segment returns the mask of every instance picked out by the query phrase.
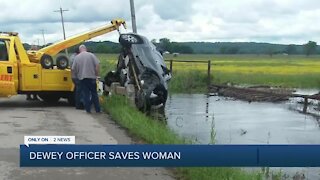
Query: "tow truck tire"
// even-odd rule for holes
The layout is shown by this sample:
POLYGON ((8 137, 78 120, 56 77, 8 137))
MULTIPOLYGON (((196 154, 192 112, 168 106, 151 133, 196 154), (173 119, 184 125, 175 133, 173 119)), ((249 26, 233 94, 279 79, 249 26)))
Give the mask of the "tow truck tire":
POLYGON ((41 64, 44 69, 52 69, 53 67, 53 58, 49 55, 45 54, 41 57, 40 62, 41 64))
POLYGON ((67 68, 69 64, 69 60, 67 56, 63 55, 61 55, 57 57, 56 62, 58 69, 62 69, 62 70, 67 68))
POLYGON ((59 100, 61 97, 60 95, 56 94, 39 94, 39 97, 45 102, 49 104, 56 104, 59 100))

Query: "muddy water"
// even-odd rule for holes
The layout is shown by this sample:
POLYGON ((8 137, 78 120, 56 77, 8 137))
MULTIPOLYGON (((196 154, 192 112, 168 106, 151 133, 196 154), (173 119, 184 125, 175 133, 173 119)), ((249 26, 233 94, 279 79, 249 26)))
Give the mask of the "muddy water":
POLYGON ((181 135, 192 139, 198 143, 207 144, 213 141, 217 144, 307 144, 316 144, 320 143, 320 128, 318 122, 311 116, 302 114, 292 110, 295 109, 300 110, 303 106, 292 101, 281 103, 266 103, 256 102, 250 103, 233 99, 215 96, 179 94, 171 96, 168 100, 166 108, 166 113, 168 126, 176 132, 181 135))
MULTIPOLYGON (((169 127, 178 134, 193 140, 195 143, 204 144, 216 143, 217 144, 320 144, 320 127, 316 118, 309 115, 302 114, 297 111, 302 109, 302 104, 298 104, 299 99, 292 99, 286 102, 280 103, 268 103, 254 102, 250 103, 223 97, 202 95, 198 94, 176 94, 169 97, 167 102, 166 111, 167 122, 169 127)), ((304 173, 309 179, 320 179, 319 175, 320 169, 316 168, 285 168, 284 171, 291 175, 296 172, 304 173)), ((311 106, 309 109, 313 109, 311 106)))

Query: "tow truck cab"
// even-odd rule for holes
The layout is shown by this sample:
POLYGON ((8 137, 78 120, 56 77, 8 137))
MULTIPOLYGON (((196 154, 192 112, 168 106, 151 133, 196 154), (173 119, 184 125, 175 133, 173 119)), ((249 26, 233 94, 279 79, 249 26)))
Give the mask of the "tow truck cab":
POLYGON ((44 101, 50 101, 59 100, 59 98, 68 98, 72 94, 74 86, 72 82, 70 69, 57 69, 55 66, 51 69, 43 69, 40 63, 36 63, 30 62, 27 52, 24 48, 17 33, 11 32, 0 33, 0 97, 7 97, 19 94, 35 93, 39 95, 44 101))

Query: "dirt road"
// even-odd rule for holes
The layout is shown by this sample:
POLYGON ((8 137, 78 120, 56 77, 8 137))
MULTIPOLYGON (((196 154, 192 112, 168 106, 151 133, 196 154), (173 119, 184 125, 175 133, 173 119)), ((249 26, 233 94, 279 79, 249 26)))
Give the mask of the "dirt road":
POLYGON ((134 142, 127 136, 125 132, 112 122, 106 114, 95 114, 89 115, 83 111, 68 107, 67 103, 62 101, 56 106, 51 107, 40 101, 26 101, 24 96, 16 96, 9 99, 0 99, 0 179, 3 180, 31 180, 42 179, 51 180, 62 179, 92 180, 101 179, 105 180, 108 179, 128 179, 132 180, 137 179, 173 179, 170 172, 163 168, 19 168, 19 145, 23 143, 23 137, 26 135, 65 135, 76 136, 76 144, 129 144, 134 142))

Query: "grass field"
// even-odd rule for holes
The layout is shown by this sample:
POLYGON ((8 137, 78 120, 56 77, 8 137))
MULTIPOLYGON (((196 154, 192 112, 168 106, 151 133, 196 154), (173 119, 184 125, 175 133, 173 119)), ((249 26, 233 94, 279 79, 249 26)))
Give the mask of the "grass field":
MULTIPOLYGON (((287 87, 292 88, 320 88, 320 56, 314 56, 310 57, 302 56, 293 56, 277 55, 272 57, 265 55, 180 55, 176 57, 167 54, 164 59, 183 60, 211 60, 212 83, 222 84, 227 83, 242 85, 265 85, 287 87)), ((174 62, 173 65, 173 77, 169 87, 172 92, 201 92, 206 90, 207 80, 207 64, 174 62)), ((102 73, 115 67, 117 56, 110 54, 108 55, 98 55, 103 63, 102 64, 102 73)))

